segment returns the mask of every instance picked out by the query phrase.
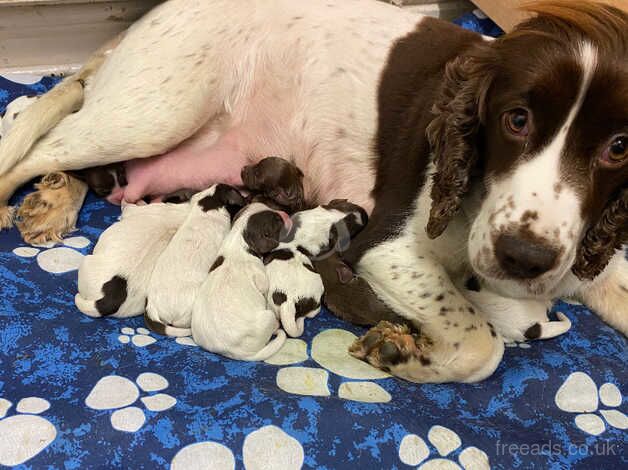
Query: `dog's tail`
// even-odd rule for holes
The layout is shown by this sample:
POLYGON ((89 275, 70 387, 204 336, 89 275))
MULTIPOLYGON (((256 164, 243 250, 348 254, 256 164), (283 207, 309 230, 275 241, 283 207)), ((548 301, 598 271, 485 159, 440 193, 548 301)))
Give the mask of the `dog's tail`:
POLYGON ((177 327, 170 325, 166 325, 158 321, 154 320, 149 317, 148 313, 144 312, 144 321, 147 328, 154 332, 163 336, 182 337, 191 336, 192 332, 190 328, 183 328, 177 327))
POLYGON ((81 108, 84 96, 84 82, 81 78, 69 77, 35 101, 18 115, 13 125, 6 135, 0 142, 0 176, 5 173, 25 157, 36 141, 51 130, 65 117, 81 108))
POLYGON ((280 329, 277 330, 275 338, 271 341, 258 352, 248 357, 244 358, 244 360, 251 361, 262 361, 267 359, 277 353, 282 347, 286 339, 286 334, 284 330, 280 329))
POLYGON ((570 319, 565 315, 561 312, 557 312, 556 315, 558 320, 554 321, 550 321, 539 323, 537 323, 539 330, 539 335, 537 339, 546 339, 555 337, 561 335, 565 333, 570 329, 572 325, 570 319))
POLYGON ((303 333, 304 327, 304 317, 296 318, 296 311, 294 303, 285 301, 279 308, 279 315, 282 327, 289 337, 299 337, 303 333))
POLYGON ((91 317, 98 318, 103 315, 96 309, 95 301, 86 299, 81 296, 79 292, 75 296, 75 304, 80 311, 86 315, 91 317))

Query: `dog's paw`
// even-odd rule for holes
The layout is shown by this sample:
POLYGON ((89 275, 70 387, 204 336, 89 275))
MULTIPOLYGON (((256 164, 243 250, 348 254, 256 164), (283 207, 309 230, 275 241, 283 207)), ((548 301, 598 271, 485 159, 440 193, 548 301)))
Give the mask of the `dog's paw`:
POLYGON ((350 354, 357 358, 364 360, 375 367, 385 370, 390 370, 390 367, 406 362, 412 359, 420 359, 421 355, 421 340, 419 335, 411 332, 410 328, 406 325, 382 321, 376 326, 372 328, 363 336, 354 342, 349 349, 350 354))
POLYGON ((13 225, 13 221, 15 212, 15 208, 11 206, 0 207, 0 230, 5 229, 11 228, 13 225))
POLYGON ((40 183, 35 185, 36 191, 26 196, 17 212, 16 226, 20 231, 24 240, 31 244, 44 244, 50 242, 60 242, 64 235, 75 230, 75 224, 87 190, 85 183, 65 173, 58 172, 49 174, 43 177, 40 183))

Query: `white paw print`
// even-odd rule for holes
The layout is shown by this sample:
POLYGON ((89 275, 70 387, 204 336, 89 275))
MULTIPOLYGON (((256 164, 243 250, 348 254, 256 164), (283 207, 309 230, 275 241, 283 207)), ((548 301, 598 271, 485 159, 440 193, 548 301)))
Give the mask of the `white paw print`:
POLYGON ((23 463, 31 459, 45 449, 55 440, 57 433, 55 426, 47 419, 37 416, 50 408, 50 403, 42 398, 34 397, 28 397, 19 401, 15 409, 18 414, 5 418, 12 405, 10 401, 0 397, 0 465, 13 466, 23 463))
POLYGON ((123 376, 111 375, 101 378, 92 389, 85 400, 87 407, 97 410, 115 410, 109 418, 114 429, 127 432, 136 432, 143 426, 146 420, 144 412, 138 406, 131 406, 139 399, 148 410, 155 412, 165 411, 173 407, 177 402, 176 398, 164 393, 159 393, 145 396, 140 398, 140 389, 145 392, 158 392, 166 389, 169 385, 168 381, 161 375, 145 371, 138 376, 135 383, 123 376))
POLYGON ((78 269, 85 255, 76 250, 89 246, 90 242, 87 238, 80 236, 63 239, 63 247, 56 247, 54 242, 43 245, 26 246, 15 248, 12 253, 21 258, 31 258, 36 257, 38 265, 41 269, 50 273, 57 274, 73 271, 78 269))
MULTIPOLYGON (((304 460, 304 451, 302 445, 294 438, 278 427, 271 425, 267 425, 256 430, 247 435, 243 444, 242 455, 245 470, 301 470, 304 460)), ((171 463, 171 470, 204 470, 210 468, 225 470, 233 470, 235 466, 235 458, 233 453, 228 447, 216 442, 207 441, 191 444, 178 451, 171 463)))
POLYGON ((600 403, 608 408, 616 408, 622 405, 623 397, 618 387, 611 383, 604 383, 598 390, 597 386, 590 376, 583 372, 574 372, 568 376, 555 395, 555 403, 561 410, 577 414, 574 420, 577 427, 588 434, 597 435, 602 433, 607 429, 603 419, 594 412, 598 411, 610 426, 619 429, 624 430, 628 428, 628 416, 618 409, 598 409, 600 403))
POLYGON ((120 330, 122 334, 118 336, 118 340, 120 343, 127 344, 131 343, 137 347, 145 347, 156 342, 156 338, 152 337, 149 330, 141 327, 136 329, 128 327, 124 327, 120 330))
POLYGON ((458 454, 457 463, 451 455, 462 446, 462 442, 457 433, 444 426, 437 425, 431 427, 428 433, 427 440, 436 450, 440 457, 430 458, 432 452, 424 440, 416 434, 408 434, 402 438, 399 448, 399 458, 405 464, 411 466, 421 465, 416 470, 457 470, 461 469, 468 470, 489 470, 490 466, 487 454, 481 450, 472 446, 464 449, 458 454))
MULTIPOLYGON (((348 348, 358 337, 352 333, 342 329, 329 329, 321 332, 313 338, 311 346, 311 358, 323 368, 295 366, 289 367, 283 367, 278 371, 276 380, 278 387, 287 392, 300 395, 319 396, 331 396, 328 384, 329 372, 354 380, 342 382, 337 393, 339 397, 348 400, 372 403, 383 403, 391 401, 391 395, 380 385, 369 380, 389 378, 390 375, 369 365, 351 356, 348 352, 348 348)), ((265 362, 275 365, 287 366, 306 361, 308 358, 306 341, 298 339, 287 339, 281 350, 265 362)))

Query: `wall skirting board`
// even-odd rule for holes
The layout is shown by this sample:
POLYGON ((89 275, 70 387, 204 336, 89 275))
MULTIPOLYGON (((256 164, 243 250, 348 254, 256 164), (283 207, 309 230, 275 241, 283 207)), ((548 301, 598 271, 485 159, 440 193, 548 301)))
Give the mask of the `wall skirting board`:
MULTIPOLYGON (((145 12, 161 1, 159 0, 0 0, 0 71, 3 75, 20 74, 64 73, 75 71, 90 54, 108 39, 127 27, 145 12)), ((450 20, 473 9, 473 5, 466 0, 390 0, 389 2, 417 12, 450 20)))

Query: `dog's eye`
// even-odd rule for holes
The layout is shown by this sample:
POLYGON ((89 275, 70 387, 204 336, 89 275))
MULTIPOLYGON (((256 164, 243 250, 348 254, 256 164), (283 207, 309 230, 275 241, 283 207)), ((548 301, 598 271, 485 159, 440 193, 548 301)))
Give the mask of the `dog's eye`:
POLYGON ((628 157, 628 136, 622 135, 614 138, 606 148, 602 154, 602 162, 609 166, 614 166, 623 163, 628 157))
POLYGON ((516 108, 503 114, 504 115, 504 125, 508 132, 516 136, 523 137, 527 136, 529 132, 529 115, 528 111, 522 108, 516 108))

